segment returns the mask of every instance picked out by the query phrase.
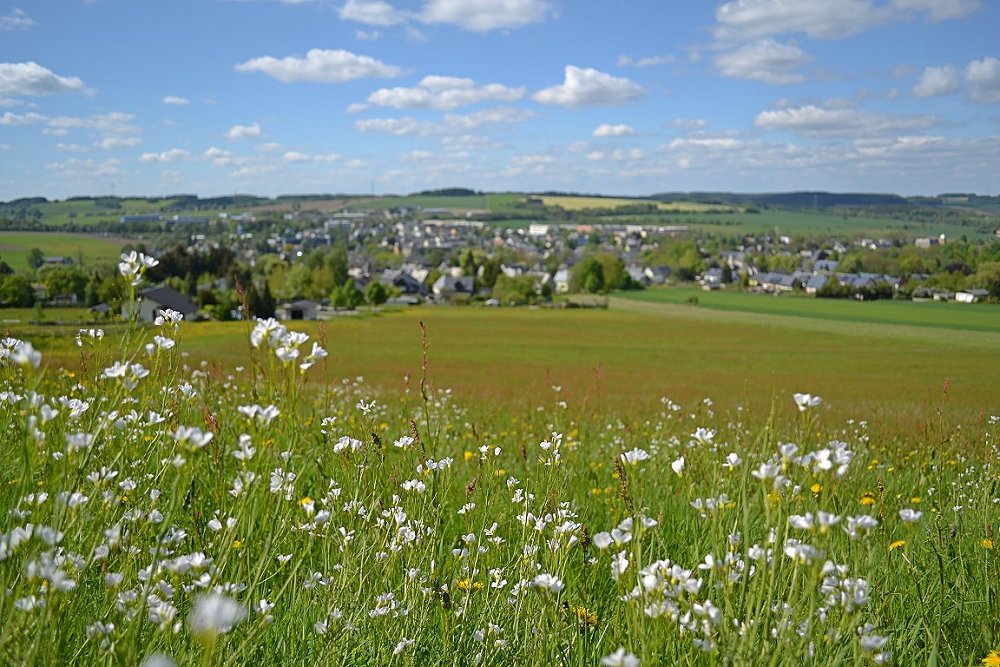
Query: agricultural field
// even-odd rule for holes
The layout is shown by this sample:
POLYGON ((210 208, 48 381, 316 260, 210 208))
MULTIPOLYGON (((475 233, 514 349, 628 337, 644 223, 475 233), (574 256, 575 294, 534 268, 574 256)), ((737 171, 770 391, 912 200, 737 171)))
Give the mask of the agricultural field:
POLYGON ((510 664, 659 665, 773 664, 976 664, 1000 648, 996 536, 1000 419, 991 383, 998 371, 997 333, 812 320, 616 300, 609 311, 414 309, 284 327, 277 323, 171 324, 81 332, 80 341, 38 327, 15 330, 0 350, 0 428, 8 435, 0 455, 0 587, 0 662, 7 664, 211 664, 506 665, 510 664))
POLYGON ((685 213, 703 213, 709 211, 739 211, 740 209, 725 205, 717 205, 694 202, 663 202, 654 200, 602 197, 565 196, 544 196, 540 198, 545 206, 557 206, 569 211, 579 211, 587 209, 614 209, 618 207, 648 204, 655 205, 660 212, 685 213))
POLYGON ((112 266, 118 262, 122 246, 130 242, 125 238, 71 233, 49 232, 0 231, 0 257, 18 271, 23 271, 29 268, 27 261, 29 251, 33 248, 38 248, 47 256, 61 256, 68 257, 78 264, 82 260, 82 267, 112 266))
POLYGON ((890 324, 960 330, 1000 332, 1000 308, 991 304, 969 304, 883 300, 865 302, 837 299, 822 299, 811 296, 790 294, 772 295, 743 292, 736 289, 706 291, 693 287, 664 287, 632 292, 621 292, 617 295, 622 299, 667 304, 680 304, 716 310, 819 319, 840 322, 854 322, 890 324))
MULTIPOLYGON (((468 398, 496 405, 515 404, 525 409, 550 396, 551 385, 562 385, 562 397, 574 404, 644 415, 656 409, 662 396, 690 402, 709 397, 728 412, 742 406, 765 412, 776 397, 811 388, 821 379, 823 393, 838 418, 878 409, 886 419, 908 421, 941 406, 948 382, 947 411, 962 419, 972 419, 992 406, 994 379, 1000 371, 1000 332, 882 324, 716 310, 709 308, 614 299, 610 311, 450 308, 421 308, 337 318, 323 323, 303 322, 300 329, 325 341, 331 353, 328 363, 334 378, 364 376, 368 383, 385 391, 401 391, 405 376, 418 377, 421 357, 419 322, 427 326, 431 362, 430 377, 438 387, 450 387, 468 398)), ((184 345, 192 360, 209 359, 227 369, 248 363, 245 323, 191 323, 184 331, 184 345)), ((31 339, 52 362, 73 367, 79 365, 79 351, 72 341, 76 328, 48 325, 32 327, 11 324, 9 334, 31 339)))

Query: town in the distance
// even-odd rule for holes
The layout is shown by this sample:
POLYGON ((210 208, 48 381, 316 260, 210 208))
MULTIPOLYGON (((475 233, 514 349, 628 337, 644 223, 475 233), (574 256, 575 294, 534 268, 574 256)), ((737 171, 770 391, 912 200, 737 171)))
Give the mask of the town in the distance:
POLYGON ((490 193, 454 188, 396 196, 298 195, 269 198, 251 196, 75 197, 60 202, 30 197, 0 204, 0 307, 30 309, 34 320, 44 321, 51 308, 87 309, 87 318, 99 321, 120 311, 124 295, 116 268, 120 253, 139 250, 160 262, 148 271, 142 313, 151 318, 158 308, 173 308, 191 319, 238 319, 247 316, 318 320, 387 305, 458 304, 486 306, 600 307, 603 295, 618 291, 677 288, 688 303, 698 303, 697 289, 819 299, 993 302, 1000 300, 1000 197, 958 193, 924 197, 813 192, 776 194, 674 193, 635 198, 557 193, 490 193))

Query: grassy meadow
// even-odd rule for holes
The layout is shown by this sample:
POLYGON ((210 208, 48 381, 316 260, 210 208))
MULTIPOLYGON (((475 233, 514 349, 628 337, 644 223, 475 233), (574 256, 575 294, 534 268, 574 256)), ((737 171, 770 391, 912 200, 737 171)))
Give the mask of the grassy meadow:
POLYGON ((39 248, 47 256, 65 256, 77 263, 82 258, 83 266, 111 266, 118 262, 122 246, 130 242, 123 238, 72 233, 50 232, 0 231, 0 257, 16 271, 26 271, 29 267, 27 260, 29 252, 32 248, 39 248))
POLYGON ((0 460, 0 664, 289 665, 977 665, 1000 648, 997 518, 1000 504, 1000 419, 993 379, 1000 373, 996 332, 786 317, 614 299, 609 311, 445 308, 388 311, 313 323, 172 323, 148 327, 117 323, 102 332, 55 326, 17 327, 0 344, 0 428, 7 434, 0 460))
POLYGON ((750 293, 733 290, 705 291, 695 287, 665 287, 633 292, 622 292, 618 295, 624 299, 654 303, 695 305, 703 308, 768 315, 813 318, 842 322, 857 322, 993 332, 1000 333, 1000 309, 988 304, 969 304, 883 300, 865 302, 837 299, 821 299, 810 296, 794 294, 771 295, 750 293))

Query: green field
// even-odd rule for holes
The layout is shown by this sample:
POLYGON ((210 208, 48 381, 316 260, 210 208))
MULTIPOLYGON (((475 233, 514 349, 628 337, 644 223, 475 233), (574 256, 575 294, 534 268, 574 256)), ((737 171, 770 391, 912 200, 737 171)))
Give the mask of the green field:
POLYGON ((820 319, 842 322, 857 322, 891 324, 949 329, 1000 332, 1000 308, 991 304, 970 304, 884 300, 864 302, 838 299, 821 299, 804 295, 772 295, 743 292, 733 289, 706 291, 691 287, 666 287, 619 293, 622 299, 669 304, 682 304, 717 310, 820 319), (690 304, 695 298, 698 304, 690 304))
MULTIPOLYGON (((799 317, 614 299, 611 310, 564 310, 424 308, 337 319, 329 322, 295 324, 315 336, 322 330, 332 356, 328 362, 332 378, 363 376, 374 385, 395 391, 420 373, 419 321, 426 323, 430 345, 430 377, 437 387, 448 387, 487 403, 528 405, 551 399, 550 385, 562 385, 564 398, 594 407, 648 413, 663 395, 688 402, 710 397, 730 410, 741 404, 765 410, 775 397, 784 398, 794 392, 809 391, 828 397, 838 416, 874 410, 894 419, 915 419, 943 401, 942 387, 949 381, 949 410, 968 418, 995 407, 995 381, 1000 375, 1000 330, 978 331, 799 317)), ((249 363, 245 324, 238 323, 193 323, 185 329, 185 346, 193 360, 208 359, 230 368, 249 363)), ((10 325, 10 333, 30 338, 53 360, 72 364, 78 355, 70 334, 55 326, 27 327, 10 325)))
POLYGON ((111 265, 118 261, 122 246, 130 242, 126 238, 55 232, 15 232, 1 231, 0 236, 0 257, 18 271, 28 270, 27 257, 31 248, 38 248, 47 256, 61 256, 70 258, 75 263, 79 263, 82 257, 82 266, 86 268, 111 265))

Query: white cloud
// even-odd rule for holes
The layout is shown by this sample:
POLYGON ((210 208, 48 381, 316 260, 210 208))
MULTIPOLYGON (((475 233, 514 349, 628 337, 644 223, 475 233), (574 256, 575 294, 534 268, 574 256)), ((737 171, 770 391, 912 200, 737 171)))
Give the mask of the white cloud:
POLYGON ((390 4, 381 0, 348 0, 338 10, 338 15, 342 19, 383 27, 391 26, 404 22, 408 15, 398 10, 390 4))
POLYGON ((0 143, 0 151, 4 151, 5 152, 14 150, 14 148, 11 144, 0 143))
POLYGON ((117 159, 111 159, 100 162, 90 159, 70 158, 63 162, 55 162, 47 164, 46 168, 65 178, 80 179, 91 181, 96 178, 118 177, 124 173, 120 168, 121 161, 117 159))
POLYGON ((640 97, 643 92, 641 86, 626 78, 619 78, 591 68, 584 69, 571 65, 566 65, 564 83, 541 90, 532 97, 539 103, 573 107, 622 104, 640 97))
POLYGON ((892 0, 884 4, 877 4, 872 0, 733 0, 720 5, 715 12, 716 24, 713 32, 721 43, 731 44, 764 37, 792 33, 803 33, 813 38, 832 39, 847 37, 889 22, 904 20, 923 13, 928 21, 937 21, 965 16, 981 7, 981 0, 892 0))
POLYGON ((144 153, 138 158, 140 162, 146 163, 153 162, 160 163, 173 162, 179 160, 189 159, 191 156, 190 152, 184 149, 177 148, 173 148, 160 153, 150 152, 144 153))
POLYGON ((613 161, 617 162, 629 160, 641 160, 644 156, 643 151, 639 148, 634 148, 630 149, 620 149, 612 151, 593 151, 587 154, 588 161, 613 161))
POLYGON ((946 66, 925 68, 920 80, 914 87, 912 92, 915 97, 922 98, 950 94, 958 91, 960 86, 960 75, 954 66, 946 65, 946 66))
POLYGON ((56 151, 62 153, 81 153, 90 151, 87 147, 77 144, 58 143, 55 148, 56 151))
POLYGON ((395 118, 377 118, 358 120, 354 125, 358 131, 366 133, 379 133, 397 136, 430 136, 455 137, 486 126, 515 124, 534 117, 534 113, 526 110, 507 108, 494 108, 463 115, 447 114, 441 123, 415 119, 411 117, 395 118))
POLYGON ((446 110, 486 101, 515 101, 524 96, 525 88, 513 88, 494 83, 478 86, 470 79, 432 75, 424 77, 415 88, 400 87, 380 89, 370 94, 367 101, 373 105, 403 109, 437 109, 446 110))
POLYGON ((743 146, 744 142, 740 139, 729 137, 717 137, 696 136, 674 139, 660 150, 698 149, 715 150, 731 150, 743 146))
POLYGON ((761 112, 755 119, 755 125, 766 130, 790 131, 798 135, 809 137, 843 137, 891 135, 925 129, 940 124, 940 119, 932 116, 890 116, 858 111, 853 109, 826 109, 811 105, 807 106, 761 112))
POLYGON ((101 148, 107 150, 122 148, 128 148, 137 146, 142 144, 142 139, 134 136, 108 136, 101 140, 97 145, 101 148))
POLYGON ((428 0, 419 17, 422 22, 453 24, 470 31, 486 32, 498 29, 516 28, 533 23, 544 21, 552 11, 549 3, 541 0, 428 0))
POLYGON ((676 118, 670 122, 671 127, 675 127, 691 129, 700 129, 706 127, 709 121, 699 118, 676 118))
POLYGON ((401 157, 403 161, 421 161, 428 160, 434 157, 434 153, 425 150, 415 149, 406 154, 401 157))
POLYGON ((23 63, 0 63, 0 95, 43 95, 52 93, 76 91, 84 89, 84 82, 77 77, 65 77, 57 75, 50 70, 32 61, 23 63))
POLYGON ((186 98, 182 97, 174 96, 165 96, 162 100, 162 104, 170 106, 185 106, 190 104, 190 100, 186 98))
POLYGON ((801 82, 804 77, 796 70, 812 59, 798 47, 779 43, 771 39, 764 39, 716 56, 714 63, 719 72, 723 77, 755 80, 773 84, 787 84, 801 82))
POLYGON ((262 134, 262 130, 258 123, 250 125, 234 125, 228 130, 226 136, 231 140, 235 141, 245 139, 259 138, 262 134))
POLYGON ((968 64, 965 70, 965 77, 970 87, 970 96, 974 101, 985 102, 1000 102, 1000 59, 988 57, 982 60, 972 61, 968 64))
POLYGON ((355 33, 355 38, 361 41, 374 41, 378 40, 381 36, 381 32, 377 30, 370 31, 356 30, 355 33))
POLYGON ((15 107, 24 105, 22 101, 14 98, 0 98, 0 107, 15 107))
POLYGON ((401 68, 387 64, 368 56, 358 55, 342 49, 331 50, 319 49, 310 49, 305 58, 287 57, 279 59, 269 56, 258 57, 236 65, 236 70, 240 72, 260 71, 285 83, 304 81, 327 83, 338 83, 365 78, 388 78, 398 76, 402 72, 401 68))
POLYGON ((594 129, 592 135, 595 137, 617 137, 630 136, 635 134, 634 128, 625 124, 610 125, 612 124, 603 124, 594 129))
POLYGON ((673 63, 677 60, 676 56, 668 54, 666 55, 661 55, 644 57, 634 60, 630 57, 626 55, 621 55, 617 58, 616 63, 619 67, 633 67, 640 68, 673 63))
POLYGON ((26 30, 35 26, 36 22, 27 15, 24 11, 19 8, 14 8, 8 16, 0 16, 0 31, 11 31, 26 30))
POLYGON ((308 154, 297 151, 289 151, 283 154, 283 159, 284 161, 293 163, 298 162, 303 162, 308 161, 311 159, 308 154))
POLYGON ((10 112, 6 112, 0 116, 0 125, 7 126, 15 126, 33 124, 43 122, 49 119, 45 116, 34 112, 30 112, 23 114, 18 114, 10 112))

